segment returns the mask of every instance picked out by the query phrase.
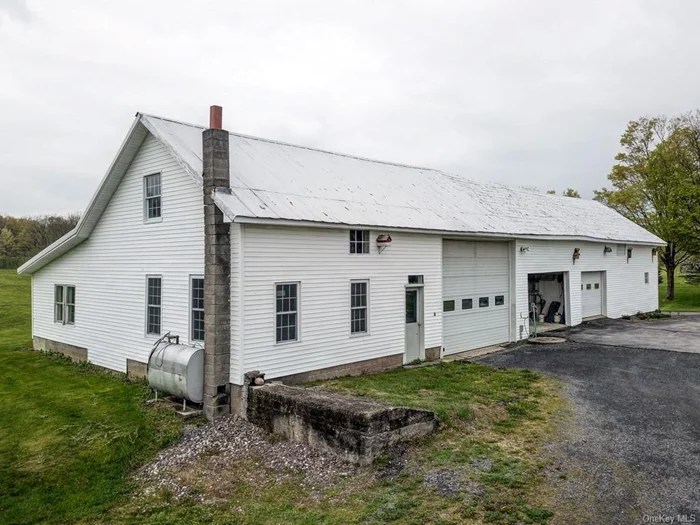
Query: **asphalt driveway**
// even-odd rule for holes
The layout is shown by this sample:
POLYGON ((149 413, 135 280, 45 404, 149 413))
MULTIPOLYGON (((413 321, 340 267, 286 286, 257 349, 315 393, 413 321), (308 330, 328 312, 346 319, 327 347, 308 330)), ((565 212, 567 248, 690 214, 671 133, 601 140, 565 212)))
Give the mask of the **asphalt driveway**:
POLYGON ((602 319, 594 321, 561 332, 569 339, 578 342, 652 349, 658 349, 694 353, 700 353, 700 315, 691 315, 678 318, 642 321, 636 320, 616 320, 602 319))
POLYGON ((493 366, 528 368, 561 378, 573 412, 570 417, 562 417, 560 434, 547 451, 554 460, 549 475, 558 511, 554 523, 684 523, 679 519, 686 515, 688 523, 700 523, 700 358, 697 347, 700 342, 700 317, 677 320, 652 321, 644 323, 608 320, 572 330, 570 334, 577 342, 548 346, 526 344, 510 350, 480 358, 480 362, 493 366), (674 521, 652 521, 660 517, 674 518, 674 521), (660 349, 639 348, 643 345, 660 349))

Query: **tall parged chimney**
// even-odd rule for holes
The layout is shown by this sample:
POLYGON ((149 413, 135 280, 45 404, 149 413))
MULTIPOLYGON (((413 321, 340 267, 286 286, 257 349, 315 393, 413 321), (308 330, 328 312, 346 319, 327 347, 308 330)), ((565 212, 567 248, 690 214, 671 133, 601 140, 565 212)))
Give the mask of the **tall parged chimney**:
POLYGON ((218 207, 214 204, 213 195, 216 188, 230 188, 229 155, 229 133, 222 128, 222 108, 218 106, 210 106, 210 127, 203 132, 203 193, 204 207, 205 253, 204 315, 205 327, 204 372, 204 411, 207 418, 211 420, 229 412, 230 339, 230 229, 218 207))

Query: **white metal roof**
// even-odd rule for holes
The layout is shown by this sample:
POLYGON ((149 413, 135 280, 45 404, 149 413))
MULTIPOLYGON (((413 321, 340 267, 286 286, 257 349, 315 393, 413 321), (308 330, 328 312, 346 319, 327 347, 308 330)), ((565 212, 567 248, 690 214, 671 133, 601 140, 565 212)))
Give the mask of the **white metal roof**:
MULTIPOLYGON (((282 221, 296 223, 327 224, 407 229, 458 234, 488 235, 507 238, 536 236, 554 239, 580 239, 658 245, 664 245, 664 241, 610 209, 594 201, 539 194, 499 184, 477 181, 436 170, 373 160, 232 133, 230 137, 231 191, 218 191, 214 200, 231 221, 282 221)), ((156 137, 198 184, 202 184, 202 133, 204 127, 138 113, 136 119, 76 228, 24 264, 18 271, 24 274, 31 274, 87 239, 102 215, 148 132, 156 137)))
MULTIPOLYGON (((215 201, 233 221, 243 218, 295 221, 464 233, 499 235, 507 237, 530 236, 562 237, 635 243, 664 244, 662 240, 609 208, 595 201, 540 194, 499 184, 472 180, 440 171, 366 159, 232 133, 230 140, 231 192, 217 192, 215 201)), ((145 115, 141 118, 147 128, 163 141, 194 176, 202 176, 202 127, 145 115)))

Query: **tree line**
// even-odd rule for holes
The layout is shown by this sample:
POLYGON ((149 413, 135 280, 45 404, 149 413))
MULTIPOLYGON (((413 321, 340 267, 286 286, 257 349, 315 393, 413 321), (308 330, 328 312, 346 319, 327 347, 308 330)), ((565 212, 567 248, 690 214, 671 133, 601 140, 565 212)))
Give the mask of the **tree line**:
POLYGON ((679 266, 686 265, 700 269, 700 176, 700 109, 685 114, 669 117, 665 116, 645 117, 630 122, 620 139, 621 151, 615 157, 616 162, 607 176, 612 188, 604 188, 595 192, 595 198, 666 241, 667 245, 659 250, 659 260, 665 269, 667 290, 665 300, 669 301, 675 299, 675 272, 679 266))
POLYGON ((46 215, 34 217, 16 217, 0 215, 0 267, 12 268, 16 267, 42 250, 67 233, 76 226, 80 218, 80 214, 71 214, 69 215, 46 215))

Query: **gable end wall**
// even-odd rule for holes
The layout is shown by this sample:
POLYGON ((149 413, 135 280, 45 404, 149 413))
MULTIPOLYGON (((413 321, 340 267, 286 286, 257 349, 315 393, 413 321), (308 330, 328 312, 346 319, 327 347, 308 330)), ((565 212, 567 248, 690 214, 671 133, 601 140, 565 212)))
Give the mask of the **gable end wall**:
POLYGON ((33 275, 32 319, 34 336, 88 349, 88 361, 110 369, 125 371, 127 359, 145 363, 151 349, 158 336, 145 336, 145 313, 146 275, 157 274, 163 278, 162 330, 179 334, 184 341, 188 341, 189 325, 189 277, 194 274, 204 275, 204 227, 201 189, 154 137, 149 134, 89 239, 33 275), (162 173, 163 222, 143 224, 143 176, 158 172, 162 173), (61 325, 53 322, 53 290, 55 284, 76 285, 76 325, 61 325))

